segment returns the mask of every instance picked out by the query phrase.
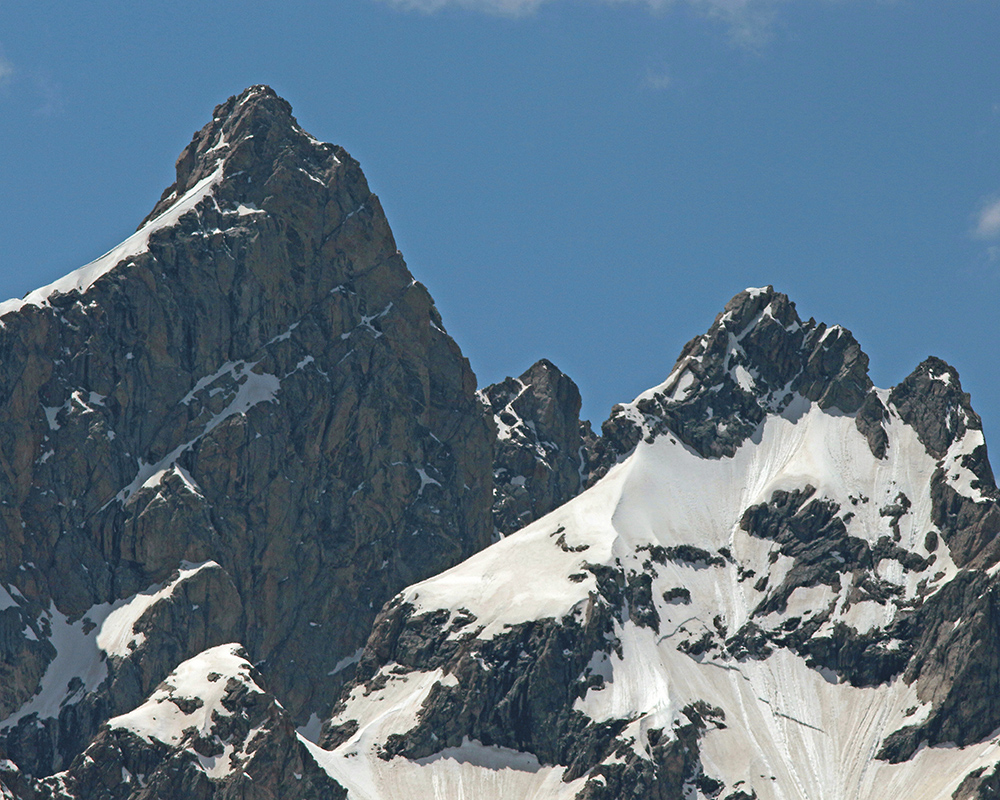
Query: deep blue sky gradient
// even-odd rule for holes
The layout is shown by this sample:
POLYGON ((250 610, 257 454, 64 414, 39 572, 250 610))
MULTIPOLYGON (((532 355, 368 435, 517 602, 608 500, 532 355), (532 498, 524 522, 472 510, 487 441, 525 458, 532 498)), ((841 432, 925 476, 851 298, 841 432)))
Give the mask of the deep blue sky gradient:
POLYGON ((772 284, 795 299, 801 314, 851 328, 871 358, 871 376, 880 387, 896 384, 929 353, 955 364, 982 417, 993 454, 1000 452, 1000 376, 996 324, 1000 287, 1000 237, 975 237, 977 214, 1000 193, 1000 2, 986 1, 801 0, 780 4, 766 35, 750 44, 734 41, 732 28, 683 0, 656 11, 640 3, 555 0, 517 19, 460 7, 427 14, 372 0, 280 4, 257 2, 142 4, 96 1, 4 4, 0 16, 0 296, 19 296, 93 259, 131 233, 172 180, 174 159, 220 101, 254 83, 269 83, 291 102, 302 126, 319 138, 344 145, 363 165, 414 275, 427 285, 483 385, 517 373, 547 356, 580 383, 586 415, 599 425, 612 406, 663 380, 685 340, 705 330, 730 296, 746 286, 772 284))

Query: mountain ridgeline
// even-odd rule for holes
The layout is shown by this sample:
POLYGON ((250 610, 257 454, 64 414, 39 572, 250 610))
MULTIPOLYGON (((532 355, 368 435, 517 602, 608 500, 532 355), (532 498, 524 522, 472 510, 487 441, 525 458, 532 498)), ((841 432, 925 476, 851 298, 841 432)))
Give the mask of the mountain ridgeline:
POLYGON ((0 309, 0 797, 14 800, 349 798, 356 800, 451 797, 610 800, 629 798, 957 798, 1000 798, 1000 503, 979 421, 953 367, 931 357, 890 391, 872 386, 865 354, 848 330, 799 318, 793 302, 770 287, 739 292, 704 334, 689 341, 664 383, 613 409, 598 437, 580 417, 580 393, 572 380, 544 358, 517 377, 480 389, 424 287, 410 275, 360 167, 342 148, 319 142, 298 126, 287 103, 262 85, 222 103, 177 160, 177 178, 131 238, 91 264, 0 309))

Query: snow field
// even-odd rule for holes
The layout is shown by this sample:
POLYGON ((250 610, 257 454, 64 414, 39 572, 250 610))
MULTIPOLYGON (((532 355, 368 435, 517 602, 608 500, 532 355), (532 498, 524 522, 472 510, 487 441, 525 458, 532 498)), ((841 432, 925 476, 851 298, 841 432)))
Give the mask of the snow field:
MULTIPOLYGON (((710 730, 701 743, 706 774, 774 800, 872 800, 896 794, 912 800, 947 799, 967 772, 1000 759, 998 739, 970 748, 922 748, 912 760, 896 766, 873 760, 885 737, 902 726, 920 721, 930 710, 902 680, 863 690, 839 682, 832 673, 809 668, 799 656, 781 648, 764 660, 726 661, 710 653, 694 658, 676 649, 679 640, 713 632, 717 617, 731 635, 750 619, 754 609, 786 575, 794 560, 776 554, 777 544, 745 533, 738 524, 747 507, 769 501, 774 491, 815 488, 814 498, 838 502, 850 535, 873 543, 891 534, 891 518, 879 512, 905 494, 911 505, 898 519, 899 547, 927 558, 925 535, 932 530, 930 480, 938 466, 911 430, 890 410, 888 459, 875 459, 851 416, 823 411, 799 397, 781 415, 769 416, 758 432, 729 459, 704 459, 668 434, 638 448, 597 485, 555 511, 446 572, 407 589, 402 596, 420 612, 467 609, 478 618, 469 628, 484 640, 502 633, 506 626, 544 618, 562 619, 597 587, 585 564, 620 564, 628 572, 641 570, 650 546, 690 545, 715 556, 725 547, 733 558, 722 566, 672 561, 654 567, 653 595, 661 621, 659 633, 627 621, 615 624, 625 657, 612 653, 590 664, 608 679, 603 689, 592 689, 574 706, 596 721, 629 718, 634 751, 647 758, 645 731, 685 722, 680 709, 699 699, 724 709, 726 728, 710 730), (672 588, 687 588, 691 602, 660 603, 661 593, 672 588), (770 576, 769 587, 757 591, 754 579, 739 581, 738 568, 770 576)), ((561 797, 562 786, 549 795, 519 772, 516 784, 493 765, 475 766, 471 755, 455 766, 450 795, 434 794, 426 781, 445 786, 437 775, 412 783, 426 766, 398 758, 384 763, 373 752, 389 733, 409 730, 431 685, 445 676, 429 673, 402 678, 383 701, 353 696, 341 719, 359 718, 359 733, 325 760, 358 798, 421 797, 561 797), (371 710, 392 706, 391 715, 371 710), (463 777, 470 768, 479 778, 463 777)), ((786 611, 753 620, 765 628, 832 608, 831 625, 839 620, 864 633, 890 624, 896 607, 868 600, 846 605, 852 576, 846 572, 839 593, 827 586, 801 587, 791 594, 786 611)), ((934 592, 958 572, 942 540, 934 553, 936 562, 923 572, 906 572, 897 561, 885 559, 876 566, 878 576, 901 587, 904 600, 915 596, 923 579, 934 592)), ((977 432, 971 432, 948 454, 971 452, 977 432)))

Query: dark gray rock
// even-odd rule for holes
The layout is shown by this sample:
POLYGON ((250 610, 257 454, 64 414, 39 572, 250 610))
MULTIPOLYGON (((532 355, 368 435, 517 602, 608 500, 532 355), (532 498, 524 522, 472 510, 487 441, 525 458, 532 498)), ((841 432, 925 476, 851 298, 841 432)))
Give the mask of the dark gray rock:
POLYGON ((885 422, 889 416, 887 410, 875 391, 870 391, 866 396, 859 409, 856 418, 856 426, 868 442, 872 454, 877 458, 885 459, 888 442, 888 435, 885 428, 885 422))
POLYGON ((797 394, 818 404, 821 408, 851 414, 859 411, 873 386, 867 372, 869 360, 848 330, 810 321, 801 321, 787 296, 768 288, 740 292, 726 306, 707 333, 692 340, 684 347, 667 383, 630 404, 615 406, 603 426, 591 482, 602 476, 612 464, 630 452, 642 439, 652 440, 669 432, 705 457, 728 457, 756 431, 767 415, 786 412, 797 394))
POLYGON ((995 764, 991 770, 985 767, 977 768, 967 775, 952 796, 953 800, 997 800, 1000 796, 1000 764, 995 764))
POLYGON ((981 497, 975 499, 957 491, 948 474, 954 465, 946 460, 949 449, 969 433, 982 431, 981 419, 972 408, 969 395, 963 391, 957 371, 942 360, 930 356, 890 393, 890 405, 903 421, 912 427, 929 454, 939 460, 939 468, 931 480, 932 519, 946 542, 957 565, 988 568, 1000 560, 1000 498, 984 442, 960 456, 957 465, 969 471, 973 477, 969 484, 981 497))
MULTIPOLYGON (((931 483, 936 517, 957 564, 967 566, 954 579, 924 597, 936 555, 923 556, 899 547, 899 519, 909 512, 910 501, 903 493, 879 511, 890 531, 871 544, 848 534, 837 503, 815 499, 812 487, 790 492, 775 492, 770 502, 747 509, 741 524, 751 534, 776 541, 780 553, 795 559, 779 587, 773 587, 752 614, 755 618, 783 610, 793 589, 824 583, 839 591, 846 580, 851 587, 847 603, 870 601, 895 608, 892 622, 884 629, 861 634, 841 622, 834 625, 832 633, 818 631, 829 618, 829 609, 803 621, 796 618, 769 632, 750 624, 729 639, 707 635, 688 646, 692 656, 712 649, 729 652, 735 658, 764 658, 776 647, 789 647, 802 655, 810 665, 832 670, 855 686, 879 685, 901 674, 933 708, 922 723, 904 727, 887 737, 878 757, 895 763, 910 758, 923 741, 933 746, 951 742, 964 746, 984 739, 1000 726, 1000 684, 1000 632, 997 581, 988 571, 994 562, 997 510, 995 502, 976 503, 956 493, 943 479, 940 469, 931 483), (897 560, 905 571, 927 574, 921 593, 913 604, 901 602, 898 587, 879 578, 876 567, 884 559, 897 560), (940 497, 949 497, 957 510, 954 518, 940 508, 940 497)), ((926 537, 926 550, 936 550, 937 533, 931 530, 926 537)))
MULTIPOLYGON (((839 504, 831 500, 815 497, 816 491, 811 485, 800 490, 775 492, 769 502, 750 507, 744 514, 740 526, 751 535, 775 541, 779 553, 794 560, 778 586, 768 587, 764 580, 756 587, 767 593, 751 614, 755 618, 786 612, 788 599, 797 588, 827 584, 836 593, 849 584, 848 604, 872 600, 882 605, 891 604, 899 593, 898 587, 878 577, 877 566, 884 559, 898 560, 907 570, 922 571, 928 568, 930 561, 895 545, 889 535, 882 537, 874 548, 865 540, 849 535, 839 504)), ((863 635, 843 623, 834 624, 832 634, 819 631, 830 618, 832 608, 818 610, 806 620, 791 618, 778 628, 767 632, 751 622, 723 643, 726 650, 737 658, 765 658, 777 647, 788 647, 801 654, 811 666, 829 669, 856 686, 880 685, 903 671, 913 647, 910 643, 890 650, 879 632, 863 635)))
MULTIPOLYGON (((590 688, 603 688, 604 678, 594 663, 621 647, 614 634, 614 622, 638 600, 635 621, 643 617, 642 595, 649 585, 638 576, 626 576, 623 571, 593 566, 600 590, 580 612, 560 620, 545 619, 517 625, 488 640, 478 639, 474 619, 468 622, 469 631, 456 639, 448 610, 415 616, 410 605, 394 600, 380 614, 359 666, 354 685, 376 692, 389 677, 382 668, 390 663, 394 674, 440 668, 456 680, 448 685, 436 683, 425 701, 415 728, 389 736, 380 753, 387 760, 401 755, 412 759, 430 756, 467 738, 536 755, 540 763, 565 765, 564 781, 589 775, 580 798, 681 797, 687 786, 705 780, 698 753, 698 739, 714 727, 722 727, 723 711, 698 702, 684 711, 690 722, 674 731, 676 738, 649 732, 648 750, 652 759, 636 757, 631 739, 621 735, 629 720, 596 723, 572 707, 590 688), (616 754, 621 763, 601 764, 616 754)), ((340 706, 320 743, 331 749, 356 731, 357 723, 340 715, 346 706, 340 706)))
POLYGON ((717 797, 724 787, 722 782, 705 775, 699 756, 699 740, 709 731, 724 727, 724 711, 701 700, 684 707, 682 713, 689 721, 685 724, 678 724, 667 737, 661 729, 650 730, 647 734, 647 759, 639 757, 631 746, 623 746, 616 754, 621 761, 613 764, 602 764, 596 768, 582 790, 577 796, 577 800, 614 800, 631 797, 658 800, 695 796, 697 790, 707 797, 717 797))
POLYGON ((1000 504, 994 499, 989 499, 985 502, 978 502, 960 493, 947 481, 945 469, 939 469, 933 475, 931 487, 933 523, 938 526, 952 553, 952 557, 959 566, 974 566, 986 568, 995 564, 1000 557, 1000 504))
POLYGON ((242 641, 275 695, 299 725, 313 713, 324 717, 349 669, 329 674, 363 645, 380 606, 401 588, 453 565, 488 544, 491 538, 492 433, 476 396, 474 376, 423 287, 411 277, 358 164, 340 147, 318 142, 299 128, 286 102, 259 85, 224 103, 179 157, 176 180, 146 220, 171 210, 200 181, 216 175, 215 189, 175 221, 150 233, 148 248, 104 273, 85 293, 72 291, 4 315, 0 332, 0 584, 17 589, 17 604, 0 623, 0 720, 30 698, 55 651, 47 640, 50 608, 76 622, 95 606, 123 600, 169 580, 182 562, 217 561, 219 568, 136 621, 145 644, 107 662, 108 679, 86 697, 76 692, 56 719, 26 723, 0 732, 0 744, 22 768, 37 776, 66 767, 109 716, 135 706, 180 661, 220 641, 242 641))
POLYGON ((494 457, 494 492, 493 515, 495 531, 500 535, 507 535, 548 513, 578 494, 586 485, 596 438, 588 422, 580 420, 581 398, 576 384, 549 361, 542 359, 517 378, 510 377, 479 392, 494 420, 498 431, 494 457))
POLYGON ((891 390, 889 402, 904 422, 914 429, 930 455, 938 459, 943 458, 950 446, 961 438, 968 429, 981 430, 981 420, 971 407, 969 395, 962 391, 957 371, 941 359, 930 357, 924 361, 903 381, 891 390))
POLYGON ((903 678, 915 686, 919 696, 933 703, 932 711, 921 724, 903 727, 887 738, 878 757, 894 762, 910 758, 923 740, 933 745, 951 742, 964 746, 981 741, 1000 726, 1000 591, 995 580, 982 571, 964 570, 925 603, 899 619, 889 633, 907 643, 912 653, 903 678))

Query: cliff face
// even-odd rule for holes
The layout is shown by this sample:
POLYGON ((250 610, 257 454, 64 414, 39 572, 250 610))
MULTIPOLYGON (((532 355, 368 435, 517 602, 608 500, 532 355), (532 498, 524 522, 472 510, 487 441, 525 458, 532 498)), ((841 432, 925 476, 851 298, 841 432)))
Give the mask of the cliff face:
POLYGON ((542 358, 517 378, 507 378, 482 390, 480 394, 488 411, 493 417, 497 432, 494 460, 494 526, 498 535, 508 535, 558 507, 579 493, 586 485, 597 439, 587 422, 580 421, 581 398, 577 384, 548 360, 542 358))
POLYGON ((492 429, 475 394, 475 379, 423 286, 412 278, 358 164, 341 148, 318 142, 298 127, 286 102, 258 85, 221 105, 177 161, 177 178, 134 236, 99 260, 20 300, 0 304, 0 742, 22 772, 41 776, 68 766, 106 719, 135 709, 178 664, 214 646, 238 641, 289 719, 301 724, 328 709, 383 603, 403 587, 461 561, 490 541, 492 429))

